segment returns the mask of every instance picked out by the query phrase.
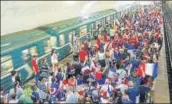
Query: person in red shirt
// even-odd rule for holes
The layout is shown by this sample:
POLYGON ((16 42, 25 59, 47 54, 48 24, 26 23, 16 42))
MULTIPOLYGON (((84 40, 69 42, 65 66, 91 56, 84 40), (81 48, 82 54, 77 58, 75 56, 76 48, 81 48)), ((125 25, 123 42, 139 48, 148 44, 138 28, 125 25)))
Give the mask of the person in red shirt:
POLYGON ((101 83, 101 81, 103 77, 102 69, 97 69, 99 70, 96 70, 95 74, 95 78, 100 85, 101 83))
POLYGON ((103 40, 104 38, 104 42, 108 42, 108 38, 106 34, 102 37, 104 37, 103 40))
POLYGON ((98 50, 100 47, 101 42, 100 35, 97 39, 96 43, 97 47, 98 50))
POLYGON ((79 58, 81 63, 85 64, 88 58, 87 56, 88 56, 87 52, 85 50, 83 45, 82 48, 79 53, 79 58))
POLYGON ((33 71, 35 75, 35 79, 37 85, 38 82, 38 77, 39 67, 36 60, 37 60, 37 56, 36 55, 34 56, 33 57, 31 62, 33 71))

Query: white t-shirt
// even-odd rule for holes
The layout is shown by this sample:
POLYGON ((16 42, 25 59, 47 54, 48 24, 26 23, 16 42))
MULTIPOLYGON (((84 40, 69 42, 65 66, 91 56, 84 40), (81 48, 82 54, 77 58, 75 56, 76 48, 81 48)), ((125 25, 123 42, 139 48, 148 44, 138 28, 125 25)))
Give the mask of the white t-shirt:
POLYGON ((120 84, 115 88, 120 89, 121 92, 124 93, 126 89, 127 91, 128 87, 128 86, 124 84, 120 84))
POLYGON ((121 79, 126 77, 127 75, 126 71, 122 69, 120 69, 115 72, 119 74, 119 78, 121 79))
POLYGON ((51 56, 51 60, 52 64, 54 64, 58 63, 58 58, 56 54, 54 54, 51 56))
POLYGON ((105 59, 105 55, 103 51, 103 54, 102 52, 98 52, 98 59, 100 60, 104 60, 105 59))
POLYGON ((15 76, 12 77, 12 81, 14 84, 15 80, 15 76))

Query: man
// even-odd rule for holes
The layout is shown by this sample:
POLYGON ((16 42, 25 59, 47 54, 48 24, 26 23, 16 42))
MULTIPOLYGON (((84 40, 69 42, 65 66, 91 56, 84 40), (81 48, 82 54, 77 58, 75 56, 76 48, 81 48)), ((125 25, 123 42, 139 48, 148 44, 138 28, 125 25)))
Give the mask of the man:
POLYGON ((129 85, 128 92, 129 97, 133 103, 134 104, 136 104, 136 99, 139 94, 139 92, 138 88, 134 87, 134 85, 133 81, 129 81, 129 85))
POLYGON ((13 84, 16 82, 20 84, 21 87, 22 83, 18 73, 15 71, 11 71, 12 79, 13 84))
POLYGON ((35 75, 35 79, 36 85, 38 82, 38 75, 39 69, 36 59, 37 61, 37 57, 38 56, 34 55, 31 62, 33 71, 35 75))
POLYGON ((84 65, 86 62, 88 58, 88 55, 84 48, 84 46, 82 46, 81 50, 79 52, 79 58, 80 62, 84 65))

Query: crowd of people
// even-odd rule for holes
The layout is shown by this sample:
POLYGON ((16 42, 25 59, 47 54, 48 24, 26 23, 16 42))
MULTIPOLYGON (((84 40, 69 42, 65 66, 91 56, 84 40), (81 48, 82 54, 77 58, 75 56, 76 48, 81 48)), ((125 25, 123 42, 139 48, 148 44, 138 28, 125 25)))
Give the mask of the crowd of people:
POLYGON ((58 56, 54 50, 52 50, 51 59, 52 67, 50 67, 45 57, 42 61, 41 66, 38 66, 36 60, 36 56, 33 57, 32 64, 33 71, 35 75, 35 83, 30 90, 27 88, 23 89, 22 84, 18 76, 17 72, 13 71, 12 74, 12 79, 14 84, 14 88, 10 90, 9 94, 3 96, 3 90, 1 87, 1 98, 4 97, 3 102, 16 103, 21 103, 25 102, 30 103, 58 103, 62 102, 67 103, 117 103, 121 104, 130 103, 148 103, 150 99, 149 99, 154 86, 154 81, 157 77, 157 73, 154 73, 154 75, 146 73, 145 70, 150 70, 145 68, 146 64, 150 64, 157 65, 162 45, 162 24, 163 26, 162 19, 161 10, 156 7, 150 8, 142 8, 137 12, 133 14, 127 13, 122 16, 120 20, 116 20, 114 24, 107 24, 104 28, 100 25, 98 30, 99 35, 95 36, 95 40, 86 40, 81 43, 77 39, 75 46, 77 46, 74 52, 73 61, 66 63, 65 67, 59 67, 58 62, 58 56))

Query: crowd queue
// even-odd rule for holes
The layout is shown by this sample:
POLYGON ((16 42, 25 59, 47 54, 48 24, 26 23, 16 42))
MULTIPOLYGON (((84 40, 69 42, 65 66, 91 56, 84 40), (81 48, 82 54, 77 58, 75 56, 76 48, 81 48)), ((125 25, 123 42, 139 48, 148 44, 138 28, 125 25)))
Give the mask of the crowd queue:
POLYGON ((158 62, 162 45, 162 32, 163 34, 162 27, 163 23, 162 19, 161 10, 155 7, 151 9, 145 8, 140 9, 137 13, 133 14, 125 13, 120 20, 116 20, 113 25, 106 23, 106 27, 98 26, 98 34, 94 40, 86 40, 81 43, 78 38, 74 43, 74 52, 73 61, 66 63, 65 67, 59 67, 58 62, 58 56, 56 50, 53 49, 51 55, 51 67, 48 63, 46 58, 42 59, 41 65, 39 67, 36 60, 38 56, 33 56, 31 64, 35 77, 35 84, 30 89, 27 85, 24 89, 19 76, 19 74, 15 71, 11 72, 14 88, 10 90, 9 94, 3 95, 3 88, 1 88, 1 101, 5 103, 63 103, 117 103, 121 104, 130 103, 134 104, 137 103, 146 103, 150 102, 150 96, 154 86, 154 82, 157 76, 158 75, 147 75, 144 70, 145 64, 148 63, 158 64, 158 62))

